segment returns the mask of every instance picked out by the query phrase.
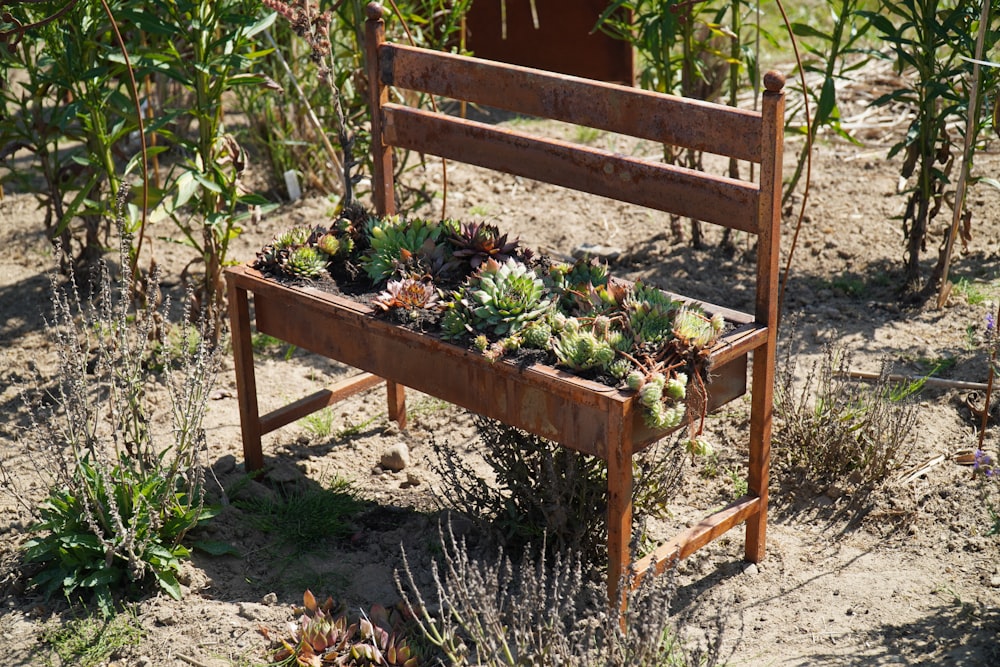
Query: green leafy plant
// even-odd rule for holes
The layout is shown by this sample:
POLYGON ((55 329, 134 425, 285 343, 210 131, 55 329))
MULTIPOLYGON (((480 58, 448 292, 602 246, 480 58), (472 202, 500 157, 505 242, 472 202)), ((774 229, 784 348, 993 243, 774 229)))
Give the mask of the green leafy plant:
POLYGON ((320 604, 308 589, 303 596, 303 606, 295 611, 299 619, 292 625, 293 637, 280 639, 280 647, 273 653, 273 659, 281 664, 314 667, 325 665, 340 665, 346 667, 360 667, 380 665, 407 667, 417 667, 419 660, 408 644, 405 635, 405 619, 398 609, 377 605, 354 621, 350 620, 344 610, 335 608, 332 597, 320 604))
POLYGON ((795 169, 784 190, 782 205, 789 203, 803 174, 812 145, 821 129, 829 130, 837 137, 853 143, 860 143, 841 126, 841 114, 837 98, 837 83, 850 80, 853 74, 864 68, 871 60, 871 48, 868 33, 871 23, 860 18, 859 11, 867 5, 860 0, 825 0, 826 8, 831 22, 828 26, 814 19, 819 18, 810 13, 810 20, 792 22, 791 31, 805 52, 801 68, 806 72, 821 77, 820 85, 798 90, 804 95, 793 102, 786 115, 789 119, 801 119, 806 96, 811 103, 809 127, 791 120, 791 130, 808 136, 800 150, 795 169))
POLYGON ((748 482, 745 475, 740 471, 731 469, 727 469, 725 474, 730 481, 733 489, 732 496, 735 499, 745 496, 748 492, 748 482))
POLYGON ((253 39, 274 17, 257 20, 259 5, 255 0, 156 2, 140 9, 126 2, 92 3, 70 0, 49 17, 41 18, 41 12, 50 9, 48 3, 17 3, 3 21, 15 27, 1 33, 12 41, 15 66, 27 73, 27 81, 2 95, 7 108, 0 123, 1 159, 9 159, 19 147, 33 150, 47 183, 43 202, 49 208, 50 234, 61 239, 67 254, 79 234, 84 259, 94 260, 101 251, 119 190, 137 167, 142 171, 144 198, 128 216, 128 230, 137 234, 128 264, 135 277, 150 218, 145 212, 157 206, 156 216, 172 218, 178 234, 174 239, 195 249, 204 269, 195 293, 218 331, 224 314, 222 269, 226 265, 229 244, 264 199, 246 191, 241 179, 248 158, 233 134, 225 132, 224 98, 234 86, 262 84, 264 78, 249 74, 250 62, 262 56, 253 39), (169 147, 174 148, 169 173, 161 183, 158 165, 150 172, 146 159, 158 159, 169 147), (139 101, 136 78, 145 79, 147 96, 139 101), (147 107, 141 113, 155 119, 144 128, 140 123, 140 102, 147 107), (82 232, 72 229, 76 218, 82 222, 82 232))
POLYGON ((248 155, 226 126, 226 96, 238 86, 262 85, 265 79, 251 72, 253 63, 264 54, 256 45, 256 37, 274 21, 273 14, 259 18, 260 4, 254 0, 170 0, 156 0, 148 7, 123 6, 116 16, 118 20, 136 26, 137 34, 148 37, 138 51, 135 67, 139 74, 172 82, 172 94, 162 101, 162 119, 152 128, 184 157, 171 170, 155 201, 159 214, 172 220, 177 234, 172 240, 194 249, 203 269, 196 292, 210 320, 219 325, 224 317, 225 288, 222 272, 228 260, 229 243, 241 232, 241 224, 251 219, 259 207, 268 205, 266 198, 248 191, 242 179, 248 164, 248 155))
MULTIPOLYGON (((11 84, 0 89, 0 162, 7 167, 3 180, 33 192, 46 213, 45 228, 49 237, 60 242, 64 258, 82 268, 95 262, 102 253, 114 214, 114 205, 127 165, 117 156, 128 144, 137 122, 124 65, 120 63, 110 17, 99 3, 72 1, 53 13, 51 3, 12 3, 0 23, 0 40, 9 47, 0 51, 0 70, 11 84), (22 157, 27 150, 31 157, 29 164, 13 163, 19 152, 22 157)), ((126 3, 113 1, 106 6, 114 15, 126 3)))
MULTIPOLYGON (((905 211, 902 218, 906 249, 905 278, 907 288, 916 291, 921 288, 920 258, 933 222, 943 205, 956 150, 956 138, 948 128, 951 123, 965 119, 968 114, 978 114, 978 109, 969 109, 964 85, 966 70, 972 66, 961 57, 974 55, 974 24, 978 19, 978 4, 968 0, 882 0, 877 11, 859 12, 887 45, 898 69, 912 72, 902 86, 874 100, 872 105, 904 104, 914 114, 906 135, 889 149, 889 157, 902 156, 901 176, 908 180, 905 211)), ((933 276, 925 287, 932 288, 939 276, 933 276)), ((991 48, 997 36, 992 33, 986 50, 991 48)), ((982 125, 974 124, 977 133, 982 125)))
MULTIPOLYGON (((211 347, 204 329, 195 334, 190 325, 190 311, 180 323, 169 325, 170 303, 165 299, 161 312, 150 309, 131 312, 128 286, 113 282, 106 265, 101 264, 96 280, 97 291, 86 301, 74 287, 61 287, 53 281, 53 320, 50 328, 61 359, 51 405, 28 403, 32 426, 23 436, 46 459, 38 467, 51 473, 49 496, 36 508, 38 519, 30 529, 36 535, 25 546, 25 560, 39 567, 31 582, 47 595, 60 591, 69 598, 94 598, 105 615, 112 612, 115 594, 134 596, 158 588, 178 599, 182 593, 175 574, 190 551, 183 541, 189 531, 213 513, 204 503, 201 458, 204 450, 203 420, 218 365, 218 354, 211 347), (169 394, 171 411, 165 444, 154 423, 148 387, 161 384, 169 394), (181 349, 194 352, 151 365, 155 353, 171 349, 167 333, 168 326, 181 329, 181 349)), ((119 258, 126 267, 129 241, 123 234, 119 258)), ((158 297, 156 275, 151 276, 151 296, 158 297)))

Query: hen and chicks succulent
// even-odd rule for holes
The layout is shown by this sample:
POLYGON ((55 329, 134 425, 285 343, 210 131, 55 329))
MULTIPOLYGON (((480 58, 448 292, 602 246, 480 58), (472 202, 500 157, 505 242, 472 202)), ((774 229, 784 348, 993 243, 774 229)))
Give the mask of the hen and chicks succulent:
POLYGON ((542 279, 532 269, 509 257, 503 264, 491 258, 454 294, 442 324, 445 337, 453 339, 478 332, 498 337, 508 336, 516 333, 533 321, 542 318, 552 306, 553 302, 542 279))
POLYGON ((397 610, 376 606, 352 623, 345 612, 336 612, 331 597, 320 605, 311 592, 307 590, 303 596, 304 606, 297 610, 298 620, 290 624, 291 638, 279 640, 280 646, 272 657, 276 662, 304 667, 320 667, 324 665, 338 665, 348 667, 380 666, 417 667, 419 661, 401 633, 401 614, 397 610))

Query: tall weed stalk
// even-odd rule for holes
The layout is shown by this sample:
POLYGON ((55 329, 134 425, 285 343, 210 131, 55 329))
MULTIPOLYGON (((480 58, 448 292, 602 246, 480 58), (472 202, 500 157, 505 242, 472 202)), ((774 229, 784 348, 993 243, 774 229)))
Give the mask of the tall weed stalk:
MULTIPOLYGON (((30 529, 37 535, 26 544, 25 560, 39 568, 32 581, 46 595, 60 591, 70 599, 93 598, 104 613, 112 613, 115 597, 136 595, 157 587, 177 599, 182 594, 176 574, 189 552, 183 541, 189 530, 211 515, 203 500, 204 416, 220 359, 205 328, 192 328, 187 311, 180 323, 170 324, 170 302, 165 298, 161 307, 132 310, 127 276, 115 278, 104 261, 98 266, 94 292, 85 298, 72 280, 65 286, 53 279, 51 335, 58 357, 58 373, 47 400, 27 401, 31 427, 20 437, 30 451, 37 452, 34 464, 50 489, 47 497, 37 508, 37 520, 30 529), (170 425, 157 425, 150 393, 161 384, 169 396, 170 425)), ((122 233, 119 266, 128 267, 129 240, 120 211, 117 223, 122 233)), ((150 297, 159 297, 155 272, 151 277, 150 297)), ((0 460, 4 481, 13 480, 12 471, 0 460)), ((24 497, 20 498, 31 509, 36 505, 24 497)))

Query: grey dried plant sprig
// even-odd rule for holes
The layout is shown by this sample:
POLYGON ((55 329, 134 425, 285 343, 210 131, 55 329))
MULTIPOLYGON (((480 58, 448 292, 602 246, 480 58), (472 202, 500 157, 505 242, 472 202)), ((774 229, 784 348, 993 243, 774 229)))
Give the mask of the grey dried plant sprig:
POLYGON ((322 63, 323 59, 331 53, 331 46, 329 32, 332 18, 329 11, 322 12, 309 0, 300 0, 296 3, 292 4, 279 0, 261 0, 264 6, 276 12, 288 21, 293 31, 300 37, 307 41, 312 49, 311 59, 318 63, 322 63))
POLYGON ((579 622, 589 608, 594 608, 599 590, 585 579, 580 559, 569 558, 565 563, 559 557, 551 568, 540 555, 536 560, 526 555, 517 566, 501 551, 491 558, 476 560, 470 554, 464 539, 458 538, 449 523, 447 528, 438 526, 443 553, 441 566, 431 561, 435 600, 433 608, 429 607, 416 583, 413 571, 403 549, 403 572, 395 571, 397 588, 425 637, 440 650, 451 665, 548 665, 585 666, 590 634, 579 622))
POLYGON ((507 667, 530 665, 542 667, 661 667, 665 665, 711 667, 718 664, 724 627, 718 623, 715 633, 708 633, 706 645, 690 650, 681 639, 683 622, 670 615, 676 589, 674 572, 644 578, 637 584, 633 573, 624 577, 618 587, 625 592, 624 607, 608 604, 603 578, 592 578, 580 556, 568 552, 549 559, 544 556, 546 549, 524 551, 517 563, 501 551, 480 558, 473 555, 464 539, 456 536, 450 523, 439 527, 441 557, 429 564, 433 581, 432 599, 423 596, 406 553, 402 550, 402 570, 394 573, 397 588, 426 640, 440 651, 442 661, 454 666, 507 667))

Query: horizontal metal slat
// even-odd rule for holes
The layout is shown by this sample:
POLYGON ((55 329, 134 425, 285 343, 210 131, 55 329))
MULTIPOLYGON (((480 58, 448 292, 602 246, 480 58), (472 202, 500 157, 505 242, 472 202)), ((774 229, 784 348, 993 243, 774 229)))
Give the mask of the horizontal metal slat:
POLYGON ((759 163, 761 159, 761 125, 759 112, 648 91, 491 61, 394 44, 380 46, 381 77, 385 84, 458 100, 576 124, 644 139, 759 163))
POLYGON ((542 139, 516 131, 393 104, 383 106, 383 136, 385 143, 590 193, 720 225, 744 232, 757 233, 757 210, 759 190, 754 184, 550 139, 542 139))

